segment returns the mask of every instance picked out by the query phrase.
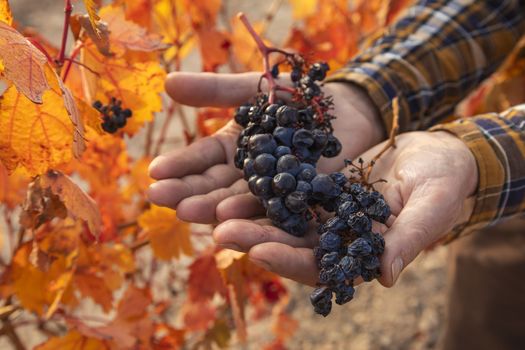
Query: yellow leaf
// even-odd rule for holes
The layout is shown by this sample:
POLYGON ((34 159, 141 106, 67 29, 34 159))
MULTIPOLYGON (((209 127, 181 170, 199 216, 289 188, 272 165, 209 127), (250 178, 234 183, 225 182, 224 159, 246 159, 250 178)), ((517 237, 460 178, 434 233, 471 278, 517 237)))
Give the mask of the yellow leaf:
POLYGON ((138 220, 139 224, 146 232, 149 236, 151 246, 155 255, 160 259, 164 260, 168 260, 172 258, 178 258, 183 254, 190 256, 194 253, 190 237, 190 227, 189 223, 181 221, 176 217, 176 212, 168 208, 152 206, 152 208, 142 214, 138 220))
POLYGON ((0 99, 0 159, 10 172, 20 165, 31 175, 42 174, 48 169, 70 161, 72 157, 73 133, 76 132, 64 103, 64 98, 55 74, 46 64, 46 72, 52 85, 50 90, 45 91, 42 98, 43 105, 35 104, 11 85, 0 99))
POLYGON ((318 0, 289 0, 291 6, 293 10, 293 18, 297 20, 301 20, 305 18, 315 14, 317 9, 318 0))
POLYGON ((99 34, 99 30, 97 26, 97 21, 101 20, 97 13, 97 8, 95 0, 84 0, 84 4, 88 13, 91 24, 95 32, 95 33, 99 34))
POLYGON ((45 69, 47 59, 45 55, 28 41, 25 37, 16 30, 3 22, 0 22, 0 59, 4 67, 3 68, 2 76, 13 83, 20 92, 24 94, 27 98, 36 103, 42 103, 42 96, 43 92, 49 89, 48 81, 51 77, 46 74, 45 69))
POLYGON ((12 24, 13 18, 8 0, 0 0, 0 21, 10 25, 12 24))

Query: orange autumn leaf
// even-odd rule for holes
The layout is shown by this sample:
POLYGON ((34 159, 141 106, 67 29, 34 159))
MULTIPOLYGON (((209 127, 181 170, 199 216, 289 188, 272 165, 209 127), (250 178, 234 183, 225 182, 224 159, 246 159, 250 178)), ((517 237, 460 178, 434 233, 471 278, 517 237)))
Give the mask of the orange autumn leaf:
POLYGON ((0 21, 5 23, 12 26, 13 18, 12 14, 8 0, 0 0, 0 21))
POLYGON ((216 260, 211 249, 208 249, 189 266, 188 289, 187 288, 189 300, 196 303, 208 300, 212 300, 216 293, 226 297, 227 291, 220 273, 217 267, 216 260))
POLYGON ((98 209, 95 202, 76 184, 68 176, 56 171, 50 171, 39 177, 39 184, 44 189, 50 189, 52 193, 59 197, 64 204, 70 214, 74 217, 79 218, 86 222, 91 232, 95 237, 99 236, 101 230, 102 220, 98 209))
POLYGON ((0 22, 0 59, 4 69, 1 75, 14 84, 18 90, 34 103, 43 103, 42 94, 50 88, 48 81, 49 77, 45 74, 45 66, 47 62, 47 57, 16 30, 3 22, 0 22), (13 47, 18 47, 14 51, 13 47))
POLYGON ((195 303, 193 302, 185 303, 181 311, 183 316, 184 328, 190 331, 202 331, 206 330, 212 326, 216 317, 217 311, 210 301, 203 301, 195 303))
POLYGON ((204 108, 199 110, 197 117, 197 126, 200 136, 209 136, 216 132, 228 123, 232 119, 233 113, 232 109, 216 108, 204 108))
MULTIPOLYGON (((250 34, 239 19, 236 16, 232 21, 232 32, 231 37, 233 57, 243 65, 246 71, 259 71, 261 68, 261 55, 256 44, 250 34)), ((256 22, 251 24, 257 33, 261 32, 263 25, 261 22, 256 22)))
POLYGON ((184 344, 186 331, 181 329, 177 329, 165 324, 156 324, 155 327, 156 327, 155 332, 163 335, 156 343, 153 348, 155 350, 176 350, 181 349, 184 344))
POLYGON ((146 29, 133 22, 126 20, 124 11, 122 7, 112 6, 102 8, 99 14, 101 18, 108 26, 110 28, 109 37, 110 51, 120 50, 121 54, 123 50, 128 50, 148 52, 162 50, 167 48, 170 46, 162 42, 162 37, 154 33, 148 33, 146 29))
POLYGON ((190 256, 194 253, 190 237, 191 235, 190 224, 182 221, 177 218, 175 211, 165 207, 152 206, 149 210, 145 211, 138 219, 139 226, 148 234, 152 250, 156 257, 162 260, 169 260, 173 258, 180 258, 182 254, 190 256))
POLYGON ((65 335, 61 337, 52 337, 48 340, 34 348, 37 350, 58 350, 56 349, 65 350, 109 350, 109 347, 104 343, 106 342, 93 338, 87 337, 83 335, 79 332, 75 330, 71 330, 65 335))
POLYGON ((10 172, 18 167, 22 167, 31 175, 43 174, 48 168, 53 168, 69 161, 73 157, 72 147, 74 140, 73 134, 79 130, 74 127, 64 102, 64 97, 56 76, 50 67, 46 66, 46 73, 51 83, 51 88, 45 92, 42 98, 43 104, 35 104, 12 86, 4 93, 0 100, 0 159, 10 172))
POLYGON ((221 0, 211 0, 201 1, 187 0, 183 0, 186 12, 188 13, 194 26, 211 25, 215 24, 216 18, 221 8, 221 0))
POLYGON ((109 312, 113 306, 113 293, 123 285, 124 281, 124 276, 135 269, 135 265, 131 251, 122 245, 118 244, 109 245, 105 244, 95 244, 90 246, 80 245, 77 263, 77 269, 73 277, 73 284, 80 292, 83 296, 88 297, 101 306, 105 312, 109 312))
POLYGON ((46 312, 51 311, 51 306, 57 302, 57 298, 61 299, 71 279, 72 269, 72 260, 76 255, 76 251, 67 256, 61 256, 55 259, 48 267, 45 271, 34 265, 31 256, 33 249, 31 242, 21 246, 15 254, 12 264, 12 282, 14 293, 24 307, 29 310, 43 316, 46 312))
POLYGON ((138 62, 132 62, 123 57, 107 57, 99 53, 92 42, 86 44, 82 51, 82 63, 98 74, 98 75, 84 68, 79 69, 86 78, 87 85, 85 91, 87 101, 99 100, 106 104, 112 96, 122 101, 122 107, 132 109, 133 114, 123 131, 131 135, 135 133, 142 127, 144 123, 152 120, 153 113, 161 111, 162 105, 161 93, 164 89, 165 72, 156 61, 138 62))
POLYGON ((198 30, 197 33, 200 51, 202 59, 203 71, 214 71, 221 65, 227 62, 229 57, 229 51, 231 44, 228 34, 213 28, 207 27, 198 30))

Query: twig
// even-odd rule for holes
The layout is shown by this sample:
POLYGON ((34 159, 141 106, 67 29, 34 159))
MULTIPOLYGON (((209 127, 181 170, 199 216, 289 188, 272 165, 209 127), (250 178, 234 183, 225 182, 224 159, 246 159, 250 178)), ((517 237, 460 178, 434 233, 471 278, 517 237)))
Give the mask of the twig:
POLYGON ((71 15, 73 8, 71 1, 72 0, 65 0, 64 17, 64 24, 62 36, 61 47, 57 60, 60 67, 64 62, 65 53, 69 29, 69 24, 71 15))
POLYGON ((284 55, 288 57, 294 55, 283 50, 272 47, 268 47, 263 41, 259 34, 255 30, 244 14, 245 13, 239 13, 237 16, 241 21, 244 25, 256 43, 259 50, 263 57, 263 63, 264 71, 262 77, 268 81, 269 97, 268 101, 271 105, 275 100, 276 91, 285 89, 285 87, 279 86, 275 81, 271 71, 269 56, 272 53, 279 53, 284 55))
POLYGON ((55 62, 47 51, 44 46, 40 44, 37 40, 31 37, 27 37, 26 39, 31 42, 31 44, 41 51, 46 57, 49 63, 53 64, 55 62))
POLYGON ((160 131, 160 134, 155 146, 153 154, 155 156, 159 155, 160 153, 161 148, 165 141, 167 130, 168 129, 174 114, 176 106, 176 102, 172 100, 170 100, 164 121, 160 131))
MULTIPOLYGON (((63 81, 65 82, 67 78, 73 63, 75 62, 75 58, 77 57, 80 52, 81 49, 84 45, 81 41, 77 41, 77 42, 68 60, 67 65, 64 71, 63 77, 63 81)), ((93 70, 84 65, 81 65, 90 71, 93 72, 93 70)), ((63 57, 63 61, 65 60, 63 57)))
POLYGON ((373 169, 374 164, 378 161, 383 154, 391 148, 396 148, 395 140, 399 127, 399 104, 398 97, 396 97, 392 100, 393 116, 393 124, 390 133, 388 141, 385 145, 372 159, 369 164, 366 172, 363 179, 365 183, 368 183, 370 175, 373 169))

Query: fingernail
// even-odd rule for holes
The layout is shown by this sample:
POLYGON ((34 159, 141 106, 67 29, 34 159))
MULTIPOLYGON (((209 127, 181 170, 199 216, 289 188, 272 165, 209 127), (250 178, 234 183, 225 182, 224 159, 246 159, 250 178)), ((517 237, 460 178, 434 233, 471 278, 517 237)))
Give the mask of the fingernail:
POLYGON ((256 265, 266 270, 271 271, 271 266, 267 262, 262 260, 256 259, 249 257, 250 261, 256 265))
POLYGON ((238 251, 242 252, 243 250, 237 244, 233 243, 218 243, 217 246, 224 249, 229 249, 238 251))
POLYGON ((393 284, 396 282, 399 276, 399 275, 403 268, 404 263, 401 257, 396 257, 391 266, 392 277, 393 279, 393 284))

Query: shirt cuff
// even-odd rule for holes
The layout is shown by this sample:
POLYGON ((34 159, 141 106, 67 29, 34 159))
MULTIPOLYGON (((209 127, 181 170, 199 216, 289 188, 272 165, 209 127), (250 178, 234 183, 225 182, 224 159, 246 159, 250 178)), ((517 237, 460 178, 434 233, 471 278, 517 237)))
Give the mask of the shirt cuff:
MULTIPOLYGON (((505 181, 505 171, 498 156, 474 120, 460 120, 449 123, 436 125, 429 130, 432 131, 447 131, 455 135, 464 141, 475 157, 478 169, 478 187, 475 197, 475 202, 472 214, 468 221, 453 228, 446 238, 445 243, 488 226, 497 214, 498 208, 499 197, 502 185, 505 181)), ((494 116, 492 115, 480 116, 480 118, 494 116)))

